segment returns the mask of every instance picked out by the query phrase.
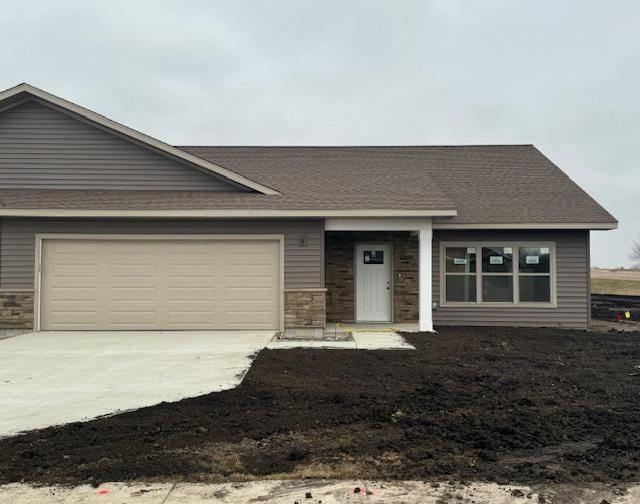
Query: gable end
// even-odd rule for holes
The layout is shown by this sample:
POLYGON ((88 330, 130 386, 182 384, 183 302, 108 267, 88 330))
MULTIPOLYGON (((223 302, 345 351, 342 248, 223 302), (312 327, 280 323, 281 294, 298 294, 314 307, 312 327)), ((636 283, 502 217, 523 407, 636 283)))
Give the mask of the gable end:
POLYGON ((0 112, 0 186, 8 188, 50 189, 191 190, 222 192, 246 192, 251 190, 208 171, 203 170, 155 151, 55 108, 35 98, 31 98, 16 103, 0 112))

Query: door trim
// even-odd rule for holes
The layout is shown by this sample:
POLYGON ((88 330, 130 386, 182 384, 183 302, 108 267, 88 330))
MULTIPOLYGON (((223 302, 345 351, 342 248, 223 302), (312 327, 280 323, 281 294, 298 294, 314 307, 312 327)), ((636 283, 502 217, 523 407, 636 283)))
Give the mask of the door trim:
POLYGON ((387 321, 378 321, 378 323, 393 322, 394 318, 394 293, 395 289, 394 284, 394 264, 393 262, 394 250, 392 241, 355 241, 353 250, 354 260, 353 266, 354 268, 354 275, 353 279, 354 285, 354 313, 353 318, 356 323, 361 322, 366 322, 368 321, 358 319, 358 258, 357 249, 359 245, 374 246, 381 245, 388 246, 390 251, 389 271, 390 285, 390 289, 391 293, 389 301, 390 307, 389 306, 390 319, 387 321))
POLYGON ((65 240, 129 240, 133 241, 146 240, 226 240, 247 241, 254 240, 275 241, 279 242, 279 321, 280 331, 284 331, 284 277, 285 271, 284 249, 285 239, 284 234, 142 234, 123 234, 49 233, 35 233, 34 314, 34 331, 40 331, 41 321, 42 250, 43 241, 48 239, 65 240))

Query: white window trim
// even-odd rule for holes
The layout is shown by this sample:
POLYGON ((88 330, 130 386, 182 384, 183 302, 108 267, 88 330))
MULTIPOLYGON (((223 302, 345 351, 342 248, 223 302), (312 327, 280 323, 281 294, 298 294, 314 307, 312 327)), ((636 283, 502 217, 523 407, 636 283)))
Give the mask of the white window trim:
MULTIPOLYGON (((508 308, 557 308, 557 282, 556 259, 556 241, 510 241, 444 241, 439 244, 439 277, 440 285, 439 294, 441 307, 487 307, 496 306, 508 308), (519 302, 519 264, 518 255, 521 247, 548 247, 550 251, 550 302, 519 302), (464 302, 446 301, 446 247, 476 247, 476 302, 464 302), (513 302, 491 302, 482 300, 482 247, 513 247, 513 271, 509 273, 489 273, 489 275, 504 276, 513 276, 513 302)), ((546 274, 535 274, 523 273, 523 275, 538 276, 546 276, 546 274)))

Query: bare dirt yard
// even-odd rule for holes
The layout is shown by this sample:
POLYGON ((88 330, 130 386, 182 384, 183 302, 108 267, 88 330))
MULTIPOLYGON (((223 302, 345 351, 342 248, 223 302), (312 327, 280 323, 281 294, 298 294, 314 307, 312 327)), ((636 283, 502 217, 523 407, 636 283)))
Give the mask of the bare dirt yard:
POLYGON ((608 482, 621 483, 640 480, 640 333, 601 333, 545 329, 443 328, 436 334, 407 334, 418 351, 375 351, 304 349, 262 351, 241 385, 234 389, 174 403, 167 403, 92 421, 42 430, 0 440, 0 483, 23 481, 41 484, 72 484, 138 480, 163 481, 220 481, 274 478, 346 478, 482 481, 528 484, 608 482))

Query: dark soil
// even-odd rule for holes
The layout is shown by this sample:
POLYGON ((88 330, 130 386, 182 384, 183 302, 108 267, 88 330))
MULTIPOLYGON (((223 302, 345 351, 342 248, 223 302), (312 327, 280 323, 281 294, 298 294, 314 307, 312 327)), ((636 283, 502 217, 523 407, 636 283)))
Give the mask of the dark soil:
POLYGON ((591 299, 591 310, 592 318, 595 319, 614 322, 623 320, 637 323, 640 322, 640 296, 630 296, 606 294, 592 294, 591 299), (628 320, 626 316, 627 311, 629 315, 628 320))
POLYGON ((484 480, 519 483, 639 481, 640 477, 640 357, 640 333, 594 333, 547 329, 442 328, 439 333, 406 335, 418 351, 296 350, 262 350, 242 384, 233 390, 147 408, 107 418, 37 431, 0 441, 0 483, 23 481, 44 484, 94 483, 132 479, 212 481, 231 479, 276 477, 316 477, 484 480))

